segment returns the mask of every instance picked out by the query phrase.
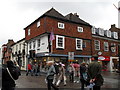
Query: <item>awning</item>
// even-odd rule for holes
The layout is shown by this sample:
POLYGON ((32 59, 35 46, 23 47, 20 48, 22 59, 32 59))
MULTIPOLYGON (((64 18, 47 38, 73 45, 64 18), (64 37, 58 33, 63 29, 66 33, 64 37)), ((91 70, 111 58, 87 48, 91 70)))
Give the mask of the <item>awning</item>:
MULTIPOLYGON (((36 57, 44 57, 48 56, 57 57, 68 57, 68 55, 62 54, 57 54, 45 53, 38 53, 37 52, 36 57)), ((84 57, 91 58, 91 56, 87 55, 74 55, 74 57, 84 57)))
POLYGON ((98 56, 98 61, 110 61, 110 56, 98 56))

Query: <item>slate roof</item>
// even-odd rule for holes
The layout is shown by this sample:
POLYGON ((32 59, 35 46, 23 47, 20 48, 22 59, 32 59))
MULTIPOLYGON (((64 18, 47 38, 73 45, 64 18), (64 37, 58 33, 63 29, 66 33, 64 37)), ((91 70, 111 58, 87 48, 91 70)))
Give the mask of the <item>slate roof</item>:
POLYGON ((80 19, 78 15, 74 15, 71 13, 65 16, 68 20, 69 20, 73 22, 74 22, 86 25, 90 25, 90 24, 86 22, 81 19, 80 19))
POLYGON ((91 26, 90 24, 84 21, 75 15, 74 15, 71 13, 65 16, 64 16, 53 8, 52 8, 46 12, 41 16, 29 25, 28 26, 23 29, 25 29, 35 22, 41 18, 46 16, 58 19, 65 20, 65 21, 77 23, 86 25, 91 26))
POLYGON ((43 14, 44 17, 44 15, 47 16, 53 17, 65 20, 67 19, 60 13, 53 8, 50 9, 50 10, 43 14))

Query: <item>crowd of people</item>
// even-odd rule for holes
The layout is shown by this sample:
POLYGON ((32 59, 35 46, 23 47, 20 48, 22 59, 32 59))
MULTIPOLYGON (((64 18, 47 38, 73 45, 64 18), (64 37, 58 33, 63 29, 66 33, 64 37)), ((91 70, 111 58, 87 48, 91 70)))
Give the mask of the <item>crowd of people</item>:
POLYGON ((80 81, 81 85, 80 88, 82 89, 80 90, 84 90, 85 87, 91 89, 93 88, 93 90, 100 90, 100 89, 103 84, 104 80, 101 74, 101 72, 102 68, 99 62, 96 62, 88 64, 84 63, 80 64, 76 63, 72 63, 68 65, 67 66, 66 68, 65 64, 61 63, 62 62, 58 63, 54 63, 53 61, 48 61, 47 64, 49 67, 48 72, 46 77, 48 88, 48 90, 51 90, 51 86, 52 88, 53 86, 54 90, 58 90, 58 88, 61 82, 63 82, 64 86, 68 85, 67 84, 67 80, 68 81, 72 83, 79 83, 80 81), (69 76, 69 78, 66 77, 69 76), (48 78, 51 77, 53 78, 48 78))
MULTIPOLYGON (((85 87, 88 88, 95 90, 100 90, 100 89, 103 84, 104 80, 101 74, 102 67, 99 62, 93 62, 89 64, 83 63, 80 64, 76 62, 68 63, 70 64, 66 65, 61 62, 47 61, 46 64, 47 69, 46 74, 46 76, 45 80, 47 85, 48 90, 51 90, 51 86, 52 88, 53 86, 54 90, 58 90, 61 83, 65 86, 67 85, 67 82, 74 83, 81 83, 80 88, 82 89, 80 90, 84 90, 85 87)), ((2 73, 3 77, 2 78, 2 90, 14 90, 15 86, 15 79, 16 81, 19 77, 21 75, 19 65, 12 61, 7 61, 7 66, 3 68, 2 73)), ((27 70, 26 75, 27 77, 30 73, 31 76, 36 76, 40 75, 41 71, 40 72, 41 68, 40 64, 35 63, 33 64, 30 62, 27 66, 27 70)))

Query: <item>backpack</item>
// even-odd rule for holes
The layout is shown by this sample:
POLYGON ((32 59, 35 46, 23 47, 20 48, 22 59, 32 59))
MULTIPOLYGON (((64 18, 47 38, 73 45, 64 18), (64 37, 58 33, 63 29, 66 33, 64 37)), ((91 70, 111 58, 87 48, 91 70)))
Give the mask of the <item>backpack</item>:
POLYGON ((10 69, 9 70, 11 74, 15 81, 16 80, 19 78, 20 74, 20 70, 16 67, 10 69))

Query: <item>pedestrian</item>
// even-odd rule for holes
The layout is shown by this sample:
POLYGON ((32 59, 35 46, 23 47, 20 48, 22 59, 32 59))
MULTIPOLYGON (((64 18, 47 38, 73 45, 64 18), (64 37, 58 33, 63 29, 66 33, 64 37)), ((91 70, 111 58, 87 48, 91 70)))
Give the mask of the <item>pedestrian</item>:
POLYGON ((38 68, 38 66, 36 62, 33 66, 33 72, 35 76, 38 76, 37 72, 38 68))
POLYGON ((30 62, 27 66, 27 71, 26 75, 27 77, 30 72, 31 76, 33 76, 32 67, 31 63, 30 62))
POLYGON ((63 81, 65 87, 67 83, 66 82, 67 79, 65 73, 66 72, 65 69, 65 65, 60 62, 59 71, 60 71, 59 74, 60 72, 57 83, 55 84, 59 87, 60 82, 63 81))
POLYGON ((19 73, 18 68, 17 70, 13 62, 10 60, 11 61, 7 61, 7 67, 6 68, 2 68, 2 90, 15 90, 15 84, 16 86, 15 81, 16 80, 19 78, 19 73))
POLYGON ((59 63, 57 62, 56 61, 54 65, 55 69, 55 73, 56 72, 54 76, 53 84, 56 84, 57 80, 57 78, 59 75, 59 63))
POLYGON ((40 75, 41 71, 41 66, 39 62, 37 69, 37 75, 41 76, 40 75))
POLYGON ((85 62, 84 64, 83 62, 80 66, 80 76, 81 86, 81 90, 84 90, 85 84, 86 86, 87 74, 87 70, 85 62))
POLYGON ((49 67, 46 77, 48 90, 51 90, 51 86, 52 88, 53 86, 54 90, 58 90, 58 89, 55 85, 54 83, 53 85, 53 82, 54 76, 56 72, 55 71, 54 62, 52 61, 48 61, 47 63, 48 69, 49 67))
MULTIPOLYGON (((101 74, 102 67, 99 62, 93 62, 89 64, 88 67, 88 80, 90 84, 93 84, 95 85, 92 85, 93 87, 93 90, 100 90, 102 85, 103 85, 104 80, 101 74)), ((91 88, 92 88, 92 87, 89 87, 91 88)))
POLYGON ((74 75, 75 69, 73 65, 71 63, 68 67, 69 77, 70 82, 74 82, 74 75))
POLYGON ((79 67, 75 67, 74 78, 74 83, 79 83, 80 79, 79 80, 80 76, 80 74, 79 70, 80 72, 79 67))

